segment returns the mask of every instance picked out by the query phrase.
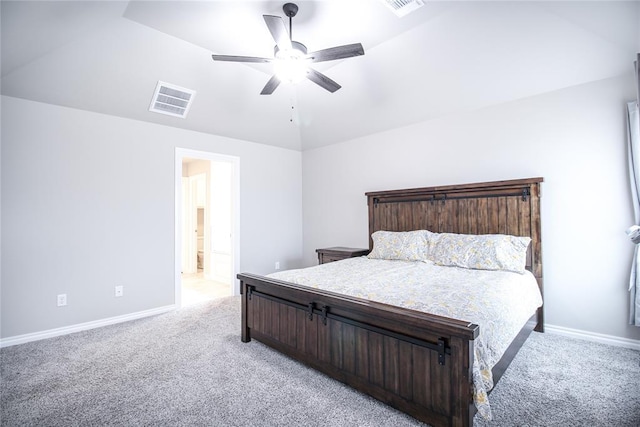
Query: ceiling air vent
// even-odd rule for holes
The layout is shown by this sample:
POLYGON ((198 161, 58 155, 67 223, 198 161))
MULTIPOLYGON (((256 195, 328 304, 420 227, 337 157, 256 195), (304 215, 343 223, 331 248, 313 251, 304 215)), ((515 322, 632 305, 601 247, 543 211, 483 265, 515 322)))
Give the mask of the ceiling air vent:
POLYGON ((412 12, 418 9, 424 5, 424 2, 421 0, 380 0, 385 4, 399 17, 403 17, 412 12))
POLYGON ((178 86, 159 81, 156 87, 149 110, 150 111, 177 117, 185 118, 188 112, 196 92, 192 90, 183 88, 178 86))

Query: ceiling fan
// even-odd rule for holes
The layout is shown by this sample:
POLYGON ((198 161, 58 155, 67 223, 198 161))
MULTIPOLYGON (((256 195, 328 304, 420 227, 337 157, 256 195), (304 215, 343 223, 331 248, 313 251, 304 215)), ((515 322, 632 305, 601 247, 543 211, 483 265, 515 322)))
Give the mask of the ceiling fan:
POLYGON ((291 3, 286 3, 283 7, 284 14, 289 17, 289 29, 288 33, 284 22, 280 16, 263 15, 266 24, 276 43, 274 50, 274 58, 249 57, 245 56, 212 55, 213 60, 218 61, 263 63, 274 63, 274 74, 262 90, 261 95, 271 95, 282 81, 297 82, 307 78, 332 93, 341 88, 339 84, 323 74, 309 67, 310 63, 322 62, 343 59, 356 56, 364 55, 364 49, 360 43, 338 46, 308 53, 306 46, 301 43, 292 40, 292 18, 298 13, 298 5, 291 3))

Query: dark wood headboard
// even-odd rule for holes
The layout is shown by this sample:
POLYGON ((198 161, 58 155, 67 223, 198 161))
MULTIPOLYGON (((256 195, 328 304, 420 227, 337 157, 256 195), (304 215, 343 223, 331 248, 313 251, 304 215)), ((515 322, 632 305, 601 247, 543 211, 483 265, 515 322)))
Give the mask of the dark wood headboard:
MULTIPOLYGON (((541 244, 540 189, 543 178, 524 179, 398 190, 371 192, 367 192, 369 219, 369 249, 374 245, 370 235, 379 230, 394 231, 407 231, 424 229, 434 232, 444 232, 470 234, 508 234, 518 236, 527 236, 532 239, 528 256, 527 265, 537 279, 542 294, 543 288, 542 251, 541 244)), ((540 320, 543 313, 540 308, 540 320)))

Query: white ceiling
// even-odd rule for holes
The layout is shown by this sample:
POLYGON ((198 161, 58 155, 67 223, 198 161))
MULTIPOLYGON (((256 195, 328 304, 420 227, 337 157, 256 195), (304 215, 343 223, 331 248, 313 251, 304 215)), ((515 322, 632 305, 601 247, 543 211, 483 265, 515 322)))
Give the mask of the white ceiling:
POLYGON ((428 1, 419 11, 398 19, 380 0, 347 0, 297 1, 300 11, 293 21, 293 39, 304 43, 310 51, 361 41, 366 55, 317 65, 317 69, 343 86, 333 95, 308 80, 294 86, 283 84, 270 96, 258 95, 271 75, 271 64, 246 64, 211 61, 211 53, 271 57, 274 43, 262 19, 263 14, 283 15, 281 1, 69 1, 1 1, 1 94, 299 150, 310 149, 398 127, 628 73, 639 47, 640 6, 638 2, 551 1, 541 2, 428 1), (198 91, 186 120, 147 111, 158 80, 198 91))

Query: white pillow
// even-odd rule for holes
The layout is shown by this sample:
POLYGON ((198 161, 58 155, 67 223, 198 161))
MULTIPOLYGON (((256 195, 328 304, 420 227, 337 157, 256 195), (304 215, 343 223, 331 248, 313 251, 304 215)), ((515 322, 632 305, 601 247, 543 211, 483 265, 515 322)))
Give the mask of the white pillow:
POLYGON ((431 244, 429 254, 429 258, 436 264, 447 266, 456 266, 465 268, 487 270, 499 270, 523 273, 526 266, 527 249, 531 239, 527 237, 520 237, 500 234, 474 235, 446 233, 434 234, 430 240, 431 244))
POLYGON ((373 248, 367 258, 376 259, 418 261, 428 261, 429 240, 429 236, 434 234, 426 230, 417 230, 415 231, 402 232, 382 231, 377 231, 372 234, 373 248))

